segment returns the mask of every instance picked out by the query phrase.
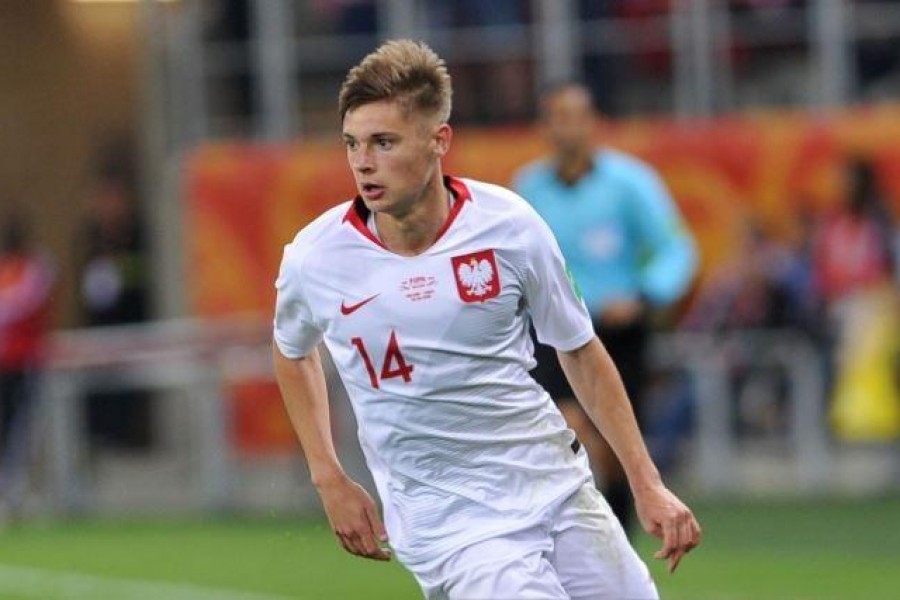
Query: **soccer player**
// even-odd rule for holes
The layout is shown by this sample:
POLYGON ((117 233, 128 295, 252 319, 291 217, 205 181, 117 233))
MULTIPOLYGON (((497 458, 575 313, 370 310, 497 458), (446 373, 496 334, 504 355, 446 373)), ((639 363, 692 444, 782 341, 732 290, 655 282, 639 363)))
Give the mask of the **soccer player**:
POLYGON ((685 554, 700 542, 700 527, 689 509, 665 487, 645 448, 617 372, 593 331, 586 309, 568 279, 561 254, 548 228, 524 200, 502 187, 443 175, 441 163, 451 144, 451 82, 443 61, 425 44, 405 40, 387 42, 350 71, 340 92, 339 106, 348 161, 360 195, 328 211, 302 229, 285 251, 277 284, 274 360, 283 398, 333 530, 347 552, 384 561, 394 554, 413 573, 428 599, 516 598, 645 599, 658 597, 651 578, 593 483, 585 453, 546 392, 527 373, 534 365, 528 323, 532 321, 540 339, 558 348, 576 393, 624 463, 645 528, 664 541, 656 555, 674 569, 685 554), (325 385, 317 344, 324 339, 349 394, 359 425, 359 438, 382 502, 383 522, 371 496, 343 471, 333 444, 325 385))
MULTIPOLYGON (((643 424, 642 397, 644 385, 649 312, 672 303, 685 293, 697 269, 696 246, 663 182, 652 168, 632 156, 609 148, 595 149, 593 138, 598 120, 588 88, 574 81, 550 86, 540 98, 541 121, 554 154, 524 167, 515 177, 514 187, 548 223, 561 247, 562 254, 582 292, 598 334, 621 375, 639 423, 643 424)), ((557 402, 568 423, 585 446, 592 466, 599 471, 606 499, 628 533, 634 530, 634 503, 621 464, 578 401, 553 348, 538 343, 536 351, 538 366, 533 375, 557 402)))

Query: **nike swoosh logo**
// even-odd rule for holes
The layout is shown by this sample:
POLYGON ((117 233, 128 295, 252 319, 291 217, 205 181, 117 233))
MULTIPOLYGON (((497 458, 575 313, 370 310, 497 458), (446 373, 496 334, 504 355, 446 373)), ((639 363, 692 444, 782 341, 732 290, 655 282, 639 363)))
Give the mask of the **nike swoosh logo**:
POLYGON ((376 298, 381 294, 376 294, 359 302, 351 305, 346 305, 342 300, 341 307, 341 313, 346 316, 351 314, 359 309, 376 298))

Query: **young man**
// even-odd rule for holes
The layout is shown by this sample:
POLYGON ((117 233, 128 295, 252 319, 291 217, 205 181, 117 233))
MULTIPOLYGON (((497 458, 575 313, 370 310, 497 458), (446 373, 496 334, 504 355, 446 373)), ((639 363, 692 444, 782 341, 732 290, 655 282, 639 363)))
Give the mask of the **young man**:
POLYGON ((339 95, 344 140, 359 196, 330 210, 303 229, 286 249, 277 283, 274 361, 284 400, 332 528, 345 550, 363 557, 388 561, 392 550, 417 579, 427 598, 591 598, 657 598, 655 586, 591 479, 585 454, 548 396, 527 373, 534 365, 528 327, 531 320, 541 340, 556 347, 578 395, 625 464, 645 527, 664 542, 658 554, 674 569, 684 554, 699 543, 700 529, 690 510, 664 486, 644 447, 617 371, 594 334, 586 309, 568 280, 560 253, 546 225, 522 199, 504 188, 442 175, 441 160, 450 147, 451 83, 443 61, 421 42, 391 41, 382 46, 350 71, 339 95), (324 339, 345 385, 357 417, 361 444, 382 500, 384 526, 372 497, 344 473, 333 446, 324 378, 316 346, 324 339))
MULTIPOLYGON (((524 167, 516 177, 514 187, 546 221, 559 242, 564 258, 582 292, 597 332, 620 373, 638 419, 642 423, 641 401, 646 374, 645 357, 648 338, 648 312, 674 302, 685 293, 697 269, 697 253, 692 239, 662 180, 649 166, 632 157, 609 148, 597 149, 594 145, 597 117, 590 94, 585 86, 575 81, 549 87, 540 98, 541 122, 553 149, 553 155, 524 167)), ((552 348, 539 344, 536 349, 538 364, 534 376, 552 396, 588 452, 591 464, 602 475, 604 495, 627 532, 634 530, 634 505, 625 475, 616 457, 578 402, 552 348)))

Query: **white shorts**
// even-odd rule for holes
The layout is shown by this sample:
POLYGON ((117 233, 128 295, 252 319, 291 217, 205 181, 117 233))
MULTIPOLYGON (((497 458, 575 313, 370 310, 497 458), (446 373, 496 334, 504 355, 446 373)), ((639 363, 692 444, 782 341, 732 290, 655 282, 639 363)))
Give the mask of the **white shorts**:
POLYGON ((559 506, 548 512, 544 520, 534 526, 474 543, 451 554, 435 566, 413 572, 428 600, 658 600, 658 593, 646 566, 631 546, 620 524, 599 492, 589 482, 559 506))

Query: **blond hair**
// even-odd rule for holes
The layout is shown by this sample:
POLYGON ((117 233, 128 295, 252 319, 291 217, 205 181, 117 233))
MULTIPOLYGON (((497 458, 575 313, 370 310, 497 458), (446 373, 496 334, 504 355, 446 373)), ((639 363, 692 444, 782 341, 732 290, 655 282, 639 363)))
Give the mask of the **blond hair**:
POLYGON ((342 119, 351 111, 365 104, 384 100, 399 101, 407 114, 414 110, 436 118, 443 122, 449 121, 452 105, 452 90, 451 79, 444 61, 426 43, 404 39, 387 41, 350 70, 342 86, 339 96, 339 111, 342 119))

